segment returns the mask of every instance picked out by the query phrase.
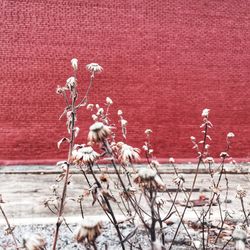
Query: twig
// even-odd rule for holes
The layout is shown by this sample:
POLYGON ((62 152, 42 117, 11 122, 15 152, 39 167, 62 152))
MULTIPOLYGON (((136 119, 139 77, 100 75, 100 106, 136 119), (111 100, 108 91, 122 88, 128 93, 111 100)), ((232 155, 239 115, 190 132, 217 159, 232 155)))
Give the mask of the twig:
POLYGON ((7 217, 1 205, 0 204, 0 209, 3 216, 5 220, 8 227, 7 229, 8 229, 12 236, 15 246, 15 247, 17 250, 19 249, 18 246, 16 238, 13 232, 13 228, 11 228, 11 226, 7 217))

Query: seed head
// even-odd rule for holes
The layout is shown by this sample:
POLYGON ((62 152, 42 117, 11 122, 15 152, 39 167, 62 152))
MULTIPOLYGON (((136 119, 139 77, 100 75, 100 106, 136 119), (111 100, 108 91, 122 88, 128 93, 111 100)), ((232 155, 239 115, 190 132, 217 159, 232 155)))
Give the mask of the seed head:
POLYGON ((175 159, 172 157, 170 157, 169 160, 170 163, 175 163, 175 159))
POLYGON ((72 153, 72 157, 73 163, 77 163, 78 164, 83 163, 85 164, 92 163, 98 159, 100 155, 96 152, 95 152, 91 146, 88 146, 82 145, 78 148, 73 150, 72 153))
POLYGON ((71 91, 76 87, 77 83, 76 78, 72 76, 73 77, 68 78, 66 82, 66 87, 71 91))
POLYGON ((209 114, 210 110, 211 109, 206 109, 208 108, 204 109, 203 109, 202 113, 202 117, 206 117, 207 118, 209 114))
POLYGON ((86 69, 92 73, 99 73, 103 71, 103 69, 99 64, 95 63, 91 63, 87 65, 86 64, 86 69))
POLYGON ((112 99, 110 97, 106 97, 106 102, 108 105, 112 105, 113 103, 112 99))
POLYGON ((84 219, 83 223, 78 226, 75 232, 75 239, 76 239, 78 243, 86 241, 90 243, 95 241, 97 237, 101 234, 101 230, 102 226, 101 222, 99 220, 91 219, 84 219))
POLYGON ((237 191, 236 196, 237 198, 241 198, 241 199, 247 196, 245 195, 247 194, 245 189, 243 189, 243 188, 239 183, 237 186, 237 191))
POLYGON ((138 173, 135 179, 134 180, 135 183, 139 184, 139 186, 147 189, 160 190, 161 190, 165 188, 165 184, 155 170, 148 168, 141 168, 138 172, 138 173))
POLYGON ((23 238, 23 245, 26 250, 45 250, 46 245, 46 241, 45 240, 42 236, 43 235, 36 233, 32 234, 28 233, 30 234, 25 234, 23 238))
POLYGON ((146 135, 150 135, 152 132, 152 130, 150 129, 146 129, 145 132, 146 135))
POLYGON ((78 67, 78 60, 75 58, 74 57, 71 61, 71 64, 74 71, 77 71, 78 67))
POLYGON ((103 124, 102 122, 95 122, 94 124, 90 126, 89 130, 88 139, 91 142, 101 142, 108 137, 111 133, 111 127, 103 124))
POLYGON ((128 163, 134 160, 138 160, 140 158, 139 153, 141 151, 137 148, 133 148, 133 147, 126 144, 122 142, 118 142, 117 145, 119 158, 122 163, 128 163))
POLYGON ((220 155, 221 158, 224 158, 229 157, 229 154, 226 152, 221 152, 220 155))
POLYGON ((205 158, 204 162, 210 163, 214 163, 214 161, 213 157, 208 157, 206 158, 205 158))
POLYGON ((236 135, 232 132, 230 132, 227 134, 227 138, 234 138, 235 136, 236 135))

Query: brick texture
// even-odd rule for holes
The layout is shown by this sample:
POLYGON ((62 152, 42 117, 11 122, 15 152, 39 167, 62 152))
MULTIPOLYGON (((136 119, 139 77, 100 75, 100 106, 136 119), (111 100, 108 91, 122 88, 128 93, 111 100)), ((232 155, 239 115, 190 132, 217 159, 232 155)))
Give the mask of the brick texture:
MULTIPOLYGON (((43 0, 3 0, 1 9, 0 44, 1 105, 0 114, 0 160, 15 160, 20 163, 26 160, 37 160, 44 161, 63 158, 67 149, 65 145, 60 152, 56 147, 56 142, 62 137, 66 135, 65 122, 57 120, 63 109, 63 100, 55 94, 55 89, 58 84, 62 86, 71 74, 70 60, 74 57, 79 58, 79 69, 80 93, 84 94, 89 76, 85 69, 86 63, 97 62, 104 67, 104 72, 96 77, 93 91, 90 96, 90 102, 103 104, 107 95, 116 103, 110 111, 115 123, 119 123, 115 110, 122 109, 128 122, 128 143, 140 148, 144 141, 144 129, 151 128, 154 132, 152 140, 155 150, 155 155, 162 158, 190 158, 195 157, 189 137, 192 135, 201 138, 200 127, 201 119, 200 115, 203 108, 210 108, 214 127, 210 134, 213 139, 211 143, 211 153, 216 158, 225 147, 226 132, 233 131, 236 135, 231 153, 233 157, 250 158, 249 138, 250 134, 250 90, 249 86, 250 74, 250 6, 247 1, 230 0, 226 1, 143 0, 133 1, 119 0, 115 1, 43 0)), ((78 117, 78 126, 82 128, 77 143, 86 143, 87 128, 91 123, 89 113, 82 109, 78 117)))

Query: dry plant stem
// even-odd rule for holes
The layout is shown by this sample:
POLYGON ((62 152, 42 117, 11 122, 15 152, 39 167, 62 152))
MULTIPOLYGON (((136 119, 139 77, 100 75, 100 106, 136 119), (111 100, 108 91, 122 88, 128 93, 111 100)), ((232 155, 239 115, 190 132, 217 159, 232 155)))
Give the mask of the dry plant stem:
POLYGON ((155 226, 157 221, 156 219, 154 207, 156 195, 156 192, 153 190, 152 185, 150 182, 150 186, 149 190, 144 189, 143 192, 145 198, 148 204, 150 209, 150 213, 151 213, 149 216, 151 220, 151 224, 150 227, 148 227, 151 239, 151 245, 154 241, 155 243, 156 237, 155 226))
MULTIPOLYGON (((170 193, 167 191, 168 196, 169 196, 171 201, 178 216, 179 217, 183 227, 184 227, 184 231, 185 230, 187 234, 190 239, 191 241, 192 239, 192 238, 189 232, 188 231, 188 230, 184 222, 182 221, 181 220, 181 216, 176 206, 176 205, 172 200, 170 193)), ((194 248, 197 250, 198 250, 196 246, 194 244, 194 248)))
MULTIPOLYGON (((175 165, 175 164, 172 163, 171 165, 173 166, 175 174, 177 175, 175 176, 179 176, 178 170, 177 169, 175 165)), ((178 186, 178 190, 177 191, 174 199, 174 203, 172 203, 172 207, 174 205, 177 197, 177 195, 180 190, 180 186, 178 186)), ((201 222, 199 215, 198 215, 196 210, 195 210, 193 206, 191 208, 194 213, 196 214, 198 220, 201 222)), ((188 196, 186 191, 182 188, 181 190, 183 194, 184 194, 186 199, 188 199, 188 196)), ((171 212, 171 209, 170 210, 171 212)))
POLYGON ((249 215, 250 217, 250 211, 247 216, 243 222, 244 225, 248 219, 249 215))
MULTIPOLYGON (((215 188, 218 188, 219 185, 221 180, 224 169, 224 163, 225 159, 224 157, 220 166, 222 166, 221 172, 220 173, 219 178, 216 185, 215 184, 215 188)), ((206 217, 211 208, 215 197, 216 196, 216 192, 215 194, 214 192, 210 202, 207 210, 205 214, 206 217)))
POLYGON ((198 174, 199 167, 201 163, 202 159, 201 155, 199 158, 199 162, 198 162, 195 175, 191 189, 189 193, 187 201, 185 207, 181 216, 180 221, 177 228, 174 236, 170 246, 169 249, 169 250, 172 249, 173 243, 178 233, 179 229, 181 225, 186 211, 188 207, 188 205, 190 201, 196 181, 198 174))
POLYGON ((1 205, 0 204, 0 209, 3 216, 5 220, 9 230, 10 230, 12 236, 15 246, 15 247, 17 250, 19 249, 18 246, 17 241, 14 234, 10 224, 6 215, 1 205))
POLYGON ((202 162, 203 155, 206 143, 207 134, 208 126, 206 122, 204 133, 203 146, 203 148, 201 154, 199 157, 199 160, 197 166, 195 175, 193 181, 191 189, 189 193, 189 195, 184 210, 180 219, 181 219, 176 230, 174 237, 169 248, 169 250, 172 249, 173 243, 177 235, 181 224, 183 219, 189 203, 193 192, 194 186, 195 188, 196 180, 198 175, 199 167, 202 162))
POLYGON ((62 218, 61 218, 63 213, 65 200, 67 191, 68 180, 69 176, 69 164, 72 153, 72 151, 74 143, 75 135, 74 137, 75 131, 74 133, 75 117, 75 97, 72 97, 72 109, 71 116, 72 121, 71 132, 71 136, 69 148, 68 157, 68 162, 66 170, 66 174, 64 179, 64 183, 61 200, 59 208, 57 221, 56 226, 56 230, 55 232, 53 246, 53 250, 56 250, 56 247, 59 233, 59 229, 62 223, 62 218))
POLYGON ((91 75, 90 80, 90 82, 85 95, 84 97, 76 107, 76 111, 82 104, 87 104, 88 100, 88 96, 91 88, 93 84, 94 76, 95 75, 91 75))
MULTIPOLYGON (((128 196, 129 200, 135 211, 138 215, 146 228, 148 228, 148 226, 145 222, 141 213, 141 209, 137 202, 136 201, 134 205, 134 203, 130 196, 129 197, 129 193, 128 196), (138 206, 139 210, 137 209, 138 206), (137 204, 137 207, 136 206, 137 204)), ((116 173, 116 175, 117 175, 124 192, 127 193, 127 191, 124 183, 121 177, 114 160, 112 159, 111 161, 116 173)), ((106 146, 105 143, 104 145, 106 146)))
POLYGON ((205 216, 202 216, 202 241, 203 249, 205 250, 206 249, 205 244, 205 223, 204 225, 205 221, 205 216))
POLYGON ((97 246, 96 246, 95 242, 92 242, 92 247, 93 245, 94 250, 97 250, 97 246))
MULTIPOLYGON (((82 168, 81 165, 80 167, 85 178, 87 182, 89 187, 91 188, 92 187, 90 182, 85 172, 82 168)), ((104 210, 105 213, 108 218, 113 225, 113 223, 112 218, 111 218, 107 212, 107 211, 104 210)), ((97 199, 98 202, 101 208, 102 208, 102 206, 101 202, 97 199)))
POLYGON ((221 250, 224 250, 226 247, 230 242, 233 238, 231 237, 224 245, 221 250))
MULTIPOLYGON (((111 216, 113 221, 113 225, 115 226, 120 242, 122 249, 125 250, 125 246, 124 245, 122 236, 120 231, 119 226, 118 224, 112 208, 108 199, 106 198, 108 197, 103 196, 109 210, 110 216, 111 216)), ((103 188, 102 187, 101 183, 100 183, 95 175, 95 174, 92 168, 93 166, 93 164, 92 164, 88 167, 90 167, 90 170, 93 177, 96 183, 99 188, 103 188)))
POLYGON ((225 170, 224 177, 225 175, 226 187, 226 194, 225 199, 226 203, 225 208, 227 209, 228 194, 229 192, 229 183, 226 173, 226 172, 225 170))
POLYGON ((161 220, 160 213, 160 209, 158 205, 157 207, 157 213, 159 220, 158 219, 159 222, 161 234, 162 245, 164 246, 165 244, 165 239, 163 231, 163 221, 161 220))
POLYGON ((82 219, 84 219, 84 215, 83 210, 82 201, 78 202, 80 203, 80 208, 82 219))
MULTIPOLYGON (((223 229, 224 224, 227 217, 227 215, 225 215, 224 219, 221 218, 222 221, 220 229, 218 234, 215 240, 214 244, 216 244, 223 229)), ((220 214, 222 214, 221 207, 221 206, 219 203, 220 214)))
POLYGON ((248 218, 245 210, 243 198, 241 197, 240 199, 242 208, 245 218, 246 223, 249 228, 248 218))

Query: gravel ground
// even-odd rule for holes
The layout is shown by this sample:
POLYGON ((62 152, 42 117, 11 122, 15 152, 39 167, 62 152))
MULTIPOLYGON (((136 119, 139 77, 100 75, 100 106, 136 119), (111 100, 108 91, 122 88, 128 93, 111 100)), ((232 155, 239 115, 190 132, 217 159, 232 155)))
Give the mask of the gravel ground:
MULTIPOLYGON (((23 236, 28 232, 39 233, 45 237, 47 242, 47 249, 51 249, 52 236, 54 231, 54 225, 24 225, 15 227, 15 236, 19 239, 21 244, 23 236)), ((112 250, 116 250, 121 249, 118 239, 116 235, 116 231, 110 223, 104 223, 102 233, 97 239, 97 248, 101 250, 104 249, 112 250)), ((88 249, 82 244, 78 244, 74 239, 74 234, 67 228, 63 225, 60 230, 60 238, 58 242, 57 249, 70 250, 83 250, 88 249)), ((138 229, 137 234, 130 240, 136 245, 141 245, 142 249, 151 249, 149 241, 148 241, 144 231, 142 229, 138 229)), ((4 227, 0 227, 0 238, 1 250, 14 250, 13 241, 10 235, 5 237, 3 234, 4 227)), ((187 244, 189 244, 188 238, 182 231, 177 238, 175 247, 173 249, 178 249, 182 250, 187 249, 195 249, 187 244)), ((166 241, 170 242, 175 232, 176 226, 170 226, 165 229, 165 237, 166 241)), ((126 225, 121 227, 123 235, 126 235, 133 231, 134 227, 126 225)), ((77 228, 76 223, 69 226, 73 232, 77 228)), ((224 249, 234 249, 232 245, 224 249)), ((126 249, 131 249, 128 243, 126 245, 126 249)), ((194 234, 194 239, 198 239, 197 233, 195 236, 194 234)), ((220 249, 219 247, 212 249, 220 249)), ((138 249, 135 247, 131 248, 134 249, 138 249)), ((169 243, 168 243, 167 248, 168 250, 169 243)))

